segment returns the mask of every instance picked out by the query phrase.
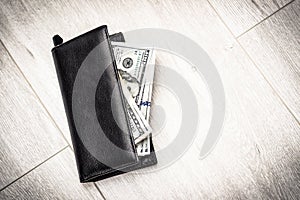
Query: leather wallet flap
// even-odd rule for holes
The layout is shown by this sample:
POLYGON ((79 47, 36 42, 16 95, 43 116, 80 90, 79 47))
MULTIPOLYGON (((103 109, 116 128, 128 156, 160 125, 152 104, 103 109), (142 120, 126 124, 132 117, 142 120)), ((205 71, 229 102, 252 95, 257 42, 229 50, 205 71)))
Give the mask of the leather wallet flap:
POLYGON ((136 165, 138 160, 135 149, 124 106, 123 97, 118 77, 106 26, 102 26, 55 47, 52 51, 66 111, 79 173, 81 182, 89 181, 98 177, 116 173, 116 171, 136 165))

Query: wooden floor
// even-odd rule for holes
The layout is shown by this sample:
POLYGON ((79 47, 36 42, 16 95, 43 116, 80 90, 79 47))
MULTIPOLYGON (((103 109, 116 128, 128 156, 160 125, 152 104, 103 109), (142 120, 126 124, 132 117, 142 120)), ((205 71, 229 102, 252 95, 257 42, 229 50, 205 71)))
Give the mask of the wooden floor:
MULTIPOLYGON (((45 1, 22 0, 18 1, 0 0, 0 111, 0 199, 190 199, 300 199, 300 12, 300 0, 232 0, 228 1, 210 0, 193 1, 189 0, 172 0, 160 1, 142 0, 125 2, 120 0, 112 1, 99 0, 91 1, 81 0, 67 1, 63 0, 45 1), (200 149, 209 125, 211 110, 209 94, 202 79, 194 74, 192 67, 177 57, 158 52, 158 62, 182 72, 194 89, 199 106, 200 119, 197 137, 186 153, 173 164, 162 169, 160 165, 93 183, 83 184, 79 183, 69 132, 51 53, 53 35, 58 33, 67 40, 102 24, 107 24, 111 33, 149 27, 168 29, 182 33, 198 43, 208 54, 218 69, 224 85, 226 97, 226 115, 222 135, 213 152, 203 160, 199 159, 200 149)), ((154 139, 155 149, 160 149, 168 145, 176 135, 176 124, 181 121, 177 114, 181 110, 169 108, 165 99, 169 98, 163 88, 155 88, 153 101, 165 109, 166 122, 154 139)), ((164 78, 165 74, 156 69, 156 78, 164 78)), ((156 111, 150 120, 155 125, 156 111)))

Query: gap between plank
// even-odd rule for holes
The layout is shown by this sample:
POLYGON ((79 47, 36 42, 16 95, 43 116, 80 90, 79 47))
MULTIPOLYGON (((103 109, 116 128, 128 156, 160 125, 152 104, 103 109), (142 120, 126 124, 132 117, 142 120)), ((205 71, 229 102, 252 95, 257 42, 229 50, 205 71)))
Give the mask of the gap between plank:
POLYGON ((11 185, 17 181, 31 172, 46 162, 52 158, 57 155, 61 152, 65 150, 65 149, 69 147, 70 146, 66 146, 60 150, 45 160, 37 165, 37 166, 34 167, 22 175, 20 176, 16 179, 5 186, 1 189, 0 188, 0 192, 4 190, 11 185))
POLYGON ((294 114, 289 107, 277 92, 276 90, 268 80, 264 74, 248 53, 244 48, 240 42, 239 43, 238 37, 242 36, 253 28, 260 24, 264 21, 268 19, 275 14, 295 1, 295 0, 292 1, 288 3, 270 15, 258 23, 254 26, 249 29, 245 32, 240 35, 240 36, 236 37, 235 36, 234 34, 222 18, 217 11, 209 1, 210 0, 207 0, 208 3, 214 11, 223 24, 233 37, 234 39, 238 44, 255 67, 258 71, 263 77, 268 84, 274 92, 284 106, 290 113, 299 125, 300 125, 300 122, 294 114))
MULTIPOLYGON (((295 1, 296 0, 293 0, 289 2, 274 12, 268 16, 264 18, 259 22, 248 29, 244 32, 240 34, 237 36, 236 37, 237 39, 244 35, 259 25, 263 22, 265 21, 281 10, 283 9, 295 1)), ((217 13, 220 18, 222 17, 217 13)), ((222 20, 222 21, 224 24, 226 23, 222 20)), ((210 3, 210 2, 208 3, 212 6, 210 3)), ((218 12, 215 10, 214 8, 215 12, 218 12)))
POLYGON ((30 84, 29 80, 28 80, 23 72, 20 68, 18 64, 17 64, 15 60, 7 48, 2 40, 0 38, 0 43, 4 48, 13 62, 16 66, 20 72, 27 83, 38 100, 39 102, 42 106, 46 112, 48 116, 52 122, 59 131, 61 134, 63 138, 71 149, 72 149, 71 146, 68 141, 65 137, 62 131, 59 127, 56 122, 52 116, 49 112, 45 105, 43 104, 42 100, 41 100, 31 84, 30 84))
POLYGON ((106 199, 100 189, 95 182, 93 183, 100 194, 104 200, 106 200, 106 199))

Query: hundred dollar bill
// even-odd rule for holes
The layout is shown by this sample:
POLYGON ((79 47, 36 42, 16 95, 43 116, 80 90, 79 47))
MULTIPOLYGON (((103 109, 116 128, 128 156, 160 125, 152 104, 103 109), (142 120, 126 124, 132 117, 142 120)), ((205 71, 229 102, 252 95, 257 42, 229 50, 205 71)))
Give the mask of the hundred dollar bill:
MULTIPOLYGON (((152 96, 153 80, 154 74, 155 60, 154 51, 153 54, 151 58, 148 62, 145 72, 145 81, 143 85, 142 83, 142 93, 139 105, 142 113, 144 114, 146 120, 149 122, 150 116, 151 100, 152 96)), ((148 135, 146 139, 142 141, 139 148, 141 148, 141 155, 149 155, 150 153, 150 135, 148 135)))
MULTIPOLYGON (((114 54, 116 59, 117 67, 120 75, 122 79, 126 84, 126 86, 139 109, 142 114, 142 117, 149 123, 151 101, 152 91, 152 84, 154 75, 155 57, 155 53, 153 49, 142 48, 138 48, 132 47, 117 43, 115 44, 113 43, 114 54)), ((146 138, 136 145, 138 154, 141 155, 146 155, 150 154, 150 138, 149 134, 140 138, 146 138)))
POLYGON ((121 82, 121 85, 125 99, 125 104, 127 111, 129 119, 130 125, 133 135, 135 144, 139 143, 140 142, 148 136, 152 131, 152 130, 147 120, 144 119, 144 115, 143 115, 138 107, 135 103, 132 97, 132 96, 126 86, 127 86, 126 82, 120 78, 121 82))
MULTIPOLYGON (((147 63, 145 73, 145 80, 142 88, 143 88, 142 94, 141 97, 139 104, 141 111, 144 115, 146 120, 149 122, 150 116, 151 100, 152 96, 153 80, 154 76, 155 58, 155 51, 153 51, 151 56, 147 63)), ((149 155, 150 153, 150 135, 148 135, 146 139, 142 142, 141 146, 142 151, 141 155, 149 155)))

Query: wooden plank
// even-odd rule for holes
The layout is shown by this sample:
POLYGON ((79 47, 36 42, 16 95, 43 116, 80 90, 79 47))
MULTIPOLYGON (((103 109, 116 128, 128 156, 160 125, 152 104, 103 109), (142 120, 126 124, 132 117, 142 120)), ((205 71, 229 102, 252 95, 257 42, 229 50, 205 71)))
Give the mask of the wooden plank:
POLYGON ((217 0, 208 0, 216 10, 227 25, 234 34, 236 36, 240 35, 252 27, 256 24, 278 10, 291 1, 292 0, 246 0, 242 1, 238 0, 223 1, 217 0))
POLYGON ((240 42, 273 87, 290 109, 300 122, 300 41, 300 20, 299 16, 300 6, 300 1, 295 1, 258 26, 253 29, 239 39, 240 42))
MULTIPOLYGON (((108 24, 110 32, 124 31, 146 27, 154 27, 174 30, 188 36, 204 48, 217 66, 225 86, 227 106, 223 134, 214 151, 204 160, 199 160, 199 154, 205 131, 208 125, 209 114, 208 95, 203 86, 203 80, 196 76, 192 68, 176 57, 167 59, 163 56, 159 57, 160 64, 177 68, 194 88, 199 105, 200 127, 196 140, 184 156, 172 165, 160 170, 161 165, 105 180, 97 183, 106 198, 115 199, 194 198, 265 198, 296 197, 299 192, 297 185, 300 179, 298 174, 299 170, 298 158, 299 146, 299 125, 277 97, 264 79, 242 50, 206 1, 168 1, 158 2, 142 0, 125 2, 121 1, 108 2, 96 1, 91 2, 77 1, 70 3, 63 1, 53 1, 47 4, 36 1, 1 3, 1 27, 0 34, 9 50, 61 128, 68 136, 65 120, 61 118, 64 114, 53 64, 49 51, 52 45, 49 38, 54 34, 59 33, 66 38, 70 38, 101 24, 108 24), (148 172, 151 168, 154 172, 148 172)), ((155 101, 161 104, 168 118, 173 117, 173 121, 167 121, 160 134, 154 138, 155 146, 158 150, 169 144, 176 133, 172 128, 179 124, 180 107, 173 108, 168 105, 170 94, 164 96, 164 91, 157 90, 154 97, 155 101)), ((168 74, 160 74, 159 69, 156 78, 162 78, 168 74)), ((159 112, 153 112, 152 119, 158 118, 159 112)))
POLYGON ((0 198, 3 199, 103 199, 102 197, 96 188, 93 183, 85 184, 81 184, 78 179, 75 161, 74 159, 73 153, 69 147, 64 150, 23 177, 8 187, 0 193, 0 198))
POLYGON ((0 108, 1 112, 0 119, 0 171, 1 176, 0 181, 0 189, 10 183, 60 150, 67 145, 60 133, 51 121, 49 116, 41 105, 17 67, 13 62, 1 42, 0 44, 0 51, 1 55, 0 60, 0 83, 1 87, 0 96, 0 108))

